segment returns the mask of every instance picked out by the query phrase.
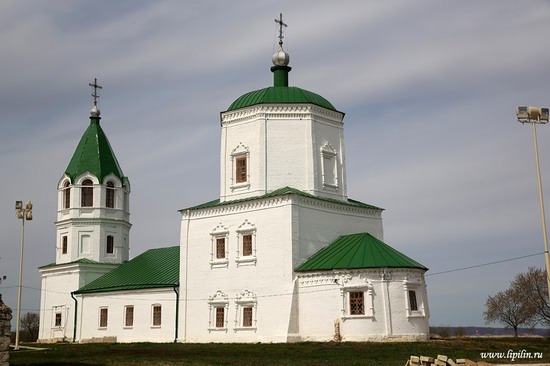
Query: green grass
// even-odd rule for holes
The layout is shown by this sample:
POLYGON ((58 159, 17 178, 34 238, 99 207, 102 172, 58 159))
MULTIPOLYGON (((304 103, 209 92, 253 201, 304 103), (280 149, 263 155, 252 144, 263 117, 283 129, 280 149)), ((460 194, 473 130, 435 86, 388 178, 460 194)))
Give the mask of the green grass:
POLYGON ((120 344, 63 344, 41 345, 50 349, 43 351, 28 351, 23 349, 10 352, 10 365, 129 365, 294 365, 355 365, 404 366, 410 355, 436 356, 441 353, 452 358, 466 358, 471 360, 498 363, 537 363, 550 362, 550 340, 543 338, 463 338, 459 339, 409 343, 400 342, 392 343, 301 343, 279 344, 163 344, 146 343, 120 344), (510 349, 520 352, 523 348, 528 352, 542 352, 544 357, 536 360, 509 360, 503 359, 495 360, 481 359, 480 352, 506 352, 510 349))

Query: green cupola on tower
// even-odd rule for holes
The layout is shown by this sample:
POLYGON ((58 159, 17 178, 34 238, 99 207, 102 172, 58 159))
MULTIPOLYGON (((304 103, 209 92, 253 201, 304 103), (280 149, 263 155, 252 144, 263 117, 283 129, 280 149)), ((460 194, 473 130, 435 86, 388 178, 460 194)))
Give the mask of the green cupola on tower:
POLYGON ((97 83, 89 84, 95 88, 94 95, 94 105, 90 113, 90 124, 84 133, 64 173, 71 178, 72 182, 75 182, 76 178, 87 171, 97 177, 100 182, 103 182, 104 178, 110 174, 114 175, 124 182, 125 178, 106 135, 100 125, 100 112, 97 106, 97 89, 100 88, 97 83))

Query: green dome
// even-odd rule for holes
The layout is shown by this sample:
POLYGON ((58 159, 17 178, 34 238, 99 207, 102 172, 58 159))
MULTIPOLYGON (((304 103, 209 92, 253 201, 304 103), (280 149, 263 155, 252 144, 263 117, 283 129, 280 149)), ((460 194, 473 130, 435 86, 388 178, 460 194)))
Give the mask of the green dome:
POLYGON ((235 110, 259 104, 314 104, 337 112, 335 107, 327 100, 321 96, 310 91, 296 87, 292 87, 288 86, 288 74, 291 70, 291 67, 285 66, 274 66, 270 68, 274 75, 274 84, 273 86, 247 93, 241 96, 230 105, 227 111, 235 110))
POLYGON ((327 100, 318 94, 297 87, 279 86, 273 86, 243 94, 229 106, 228 111, 234 110, 247 107, 258 104, 266 104, 270 103, 275 104, 279 104, 304 103, 317 105, 328 109, 336 111, 335 107, 327 100))

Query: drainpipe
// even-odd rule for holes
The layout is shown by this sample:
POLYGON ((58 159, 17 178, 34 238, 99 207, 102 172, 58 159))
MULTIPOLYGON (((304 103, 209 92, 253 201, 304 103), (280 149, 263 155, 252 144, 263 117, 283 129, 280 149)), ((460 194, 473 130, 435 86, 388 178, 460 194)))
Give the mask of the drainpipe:
POLYGON ((74 292, 71 292, 71 296, 75 303, 74 317, 73 332, 73 343, 76 342, 77 323, 77 317, 78 305, 77 300, 74 296, 74 292))
POLYGON ((179 314, 179 291, 177 290, 179 286, 180 285, 172 287, 174 292, 175 292, 176 296, 176 303, 175 322, 175 334, 174 343, 177 343, 178 335, 179 314))
POLYGON ((185 249, 185 269, 184 300, 185 304, 184 325, 184 337, 183 341, 186 342, 187 340, 187 334, 188 312, 188 303, 187 299, 188 295, 188 272, 189 274, 188 267, 189 263, 188 259, 189 253, 189 239, 190 217, 190 210, 187 210, 187 226, 186 230, 185 249))

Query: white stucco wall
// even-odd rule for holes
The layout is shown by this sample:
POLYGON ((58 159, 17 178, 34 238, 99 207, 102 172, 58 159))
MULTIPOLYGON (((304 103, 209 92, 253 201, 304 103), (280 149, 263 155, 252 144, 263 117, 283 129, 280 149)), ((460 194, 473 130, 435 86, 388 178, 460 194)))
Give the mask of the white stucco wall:
POLYGON ((293 195, 274 197, 218 206, 183 213, 181 227, 180 275, 181 301, 180 342, 284 342, 295 339, 298 327, 299 315, 296 300, 297 289, 294 282, 294 268, 302 261, 343 234, 367 231, 381 238, 382 230, 380 211, 354 207, 293 195), (237 296, 247 290, 255 296, 255 316, 254 329, 243 329, 239 326, 237 296), (243 230, 254 234, 255 259, 249 262, 240 262, 239 248, 241 244, 239 233, 243 230), (219 306, 219 299, 226 306, 227 326, 218 330, 213 324, 213 307, 219 306), (216 261, 214 250, 215 238, 220 235, 226 238, 227 260, 216 261), (208 300, 220 291, 215 301, 208 300))
POLYGON ((173 342, 176 337, 175 321, 176 317, 176 294, 172 288, 160 289, 123 291, 76 295, 78 303, 77 342, 87 342, 106 339, 119 342, 173 342), (152 317, 152 311, 153 305, 161 305, 161 326, 153 326, 152 317), (134 306, 134 315, 133 326, 125 327, 125 306, 134 306), (108 316, 107 327, 100 327, 99 321, 101 308, 108 308, 108 316))
POLYGON ((343 114, 312 105, 279 105, 258 105, 221 114, 222 124, 220 159, 220 199, 224 201, 256 196, 287 186, 320 196, 345 199, 347 194, 343 137, 343 114), (323 185, 322 148, 333 151, 337 162, 335 170, 337 184, 330 187, 323 185), (235 160, 236 155, 248 157, 248 179, 246 183, 235 183, 235 160))
POLYGON ((289 219, 291 210, 290 201, 287 197, 248 204, 225 206, 193 212, 189 218, 184 214, 182 221, 181 240, 180 279, 182 317, 180 323, 180 341, 189 342, 267 342, 271 341, 280 342, 286 341, 289 317, 292 288, 291 227, 289 219), (236 296, 248 290, 256 299, 254 329, 242 329, 236 324, 237 310, 236 296), (239 228, 247 228, 253 232, 256 259, 249 262, 238 262, 239 238, 239 228), (226 327, 216 330, 212 320, 212 304, 208 300, 219 291, 225 296, 227 309, 226 314, 226 327), (215 232, 226 232, 227 261, 213 261, 213 236, 215 232))
POLYGON ((386 269, 338 270, 327 272, 298 273, 299 292, 298 296, 300 320, 299 341, 333 341, 338 331, 341 341, 427 340, 429 336, 429 315, 423 269, 386 269), (349 309, 349 291, 364 291, 365 315, 351 315, 349 309), (408 293, 403 289, 407 282, 407 288, 415 291, 418 304, 418 311, 411 311, 408 302, 408 293))
POLYGON ((75 291, 81 287, 105 274, 118 265, 98 265, 90 264, 72 263, 57 266, 41 268, 41 286, 40 319, 39 334, 38 341, 43 342, 73 340, 74 308, 75 303, 71 296, 71 292, 75 291), (55 313, 62 312, 61 326, 55 326, 55 313))

